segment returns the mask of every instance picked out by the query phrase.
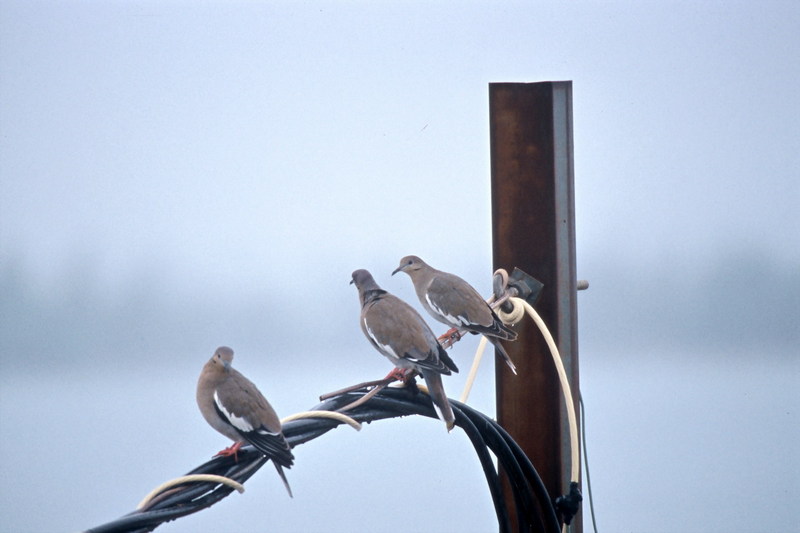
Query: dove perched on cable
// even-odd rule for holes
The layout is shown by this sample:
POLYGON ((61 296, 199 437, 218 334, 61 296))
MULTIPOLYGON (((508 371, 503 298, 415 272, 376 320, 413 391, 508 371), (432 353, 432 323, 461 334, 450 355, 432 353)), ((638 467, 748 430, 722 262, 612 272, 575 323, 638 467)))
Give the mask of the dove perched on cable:
POLYGON ((351 282, 358 290, 361 307, 360 323, 362 331, 372 345, 401 371, 413 370, 419 372, 425 380, 436 412, 440 419, 444 421, 449 432, 453 427, 456 420, 444 390, 442 382, 442 375, 448 375, 459 370, 437 340, 435 335, 422 318, 412 307, 402 300, 380 288, 367 270, 360 269, 353 272, 351 282))
POLYGON ((221 451, 217 455, 228 456, 235 455, 244 443, 249 443, 272 461, 291 498, 292 492, 282 468, 292 467, 294 458, 289 445, 282 432, 281 422, 274 410, 254 384, 231 366, 233 358, 233 349, 223 346, 218 348, 212 358, 205 364, 198 380, 196 397, 199 408, 206 421, 216 430, 236 442, 231 446, 221 451))
POLYGON ((499 340, 516 340, 517 333, 504 324, 479 293, 468 283, 456 275, 438 270, 428 265, 420 257, 409 255, 400 260, 400 265, 391 273, 404 272, 409 275, 421 304, 435 319, 453 328, 476 334, 483 334, 496 348, 512 371, 516 374, 516 367, 499 340))

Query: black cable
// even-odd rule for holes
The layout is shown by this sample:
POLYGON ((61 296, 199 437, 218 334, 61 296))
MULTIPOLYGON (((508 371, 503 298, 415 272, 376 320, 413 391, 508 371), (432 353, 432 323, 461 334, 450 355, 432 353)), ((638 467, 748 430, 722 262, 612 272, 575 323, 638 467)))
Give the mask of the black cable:
POLYGON ((499 476, 492 461, 492 458, 487 449, 486 442, 477 427, 469 416, 461 409, 452 404, 457 419, 456 422, 465 432, 470 439, 481 463, 489 487, 499 524, 499 529, 500 533, 511 533, 511 524, 506 503, 502 493, 502 488, 499 476))
MULTIPOLYGON (((476 427, 488 447, 494 454, 512 482, 512 491, 518 516, 518 525, 521 531, 547 531, 558 533, 561 529, 543 483, 527 457, 504 429, 492 419, 466 405, 450 399, 454 413, 464 414, 476 427), (547 520, 541 519, 539 510, 530 495, 531 489, 536 493, 540 502, 545 502, 547 520), (524 470, 520 465, 519 458, 525 465, 524 470)), ((396 411, 399 413, 407 408, 412 400, 417 408, 415 414, 436 418, 435 413, 428 397, 424 395, 412 395, 404 388, 385 389, 374 403, 388 407, 399 401, 396 411)), ((481 462, 488 479, 491 479, 490 486, 496 509, 502 509, 498 516, 501 528, 505 527, 501 518, 506 513, 498 476, 493 462, 481 462)), ((335 409, 357 399, 362 393, 349 397, 337 397, 332 405, 323 404, 316 408, 335 409)), ((465 429, 464 421, 457 415, 456 425, 465 429)), ((358 420, 359 409, 347 413, 358 420)), ((480 445, 475 444, 476 452, 481 456, 480 445)))
MULTIPOLYGON (((473 421, 476 412, 467 406, 451 400, 451 404, 456 418, 456 425, 462 428, 470 439, 477 454, 487 480, 498 520, 500 531, 504 533, 510 533, 511 529, 509 518, 498 475, 491 458, 487 450, 491 449, 485 441, 483 432, 479 431, 473 421)), ((394 388, 388 388, 370 400, 369 406, 392 411, 397 414, 412 414, 407 411, 412 404, 415 408, 412 413, 436 419, 436 414, 427 396, 409 393, 406 389, 394 388)), ((314 409, 335 409, 356 400, 363 393, 357 393, 340 396, 322 404, 314 409)), ((359 419, 362 414, 363 406, 348 412, 349 416, 359 419)))
POLYGON ((560 524, 554 507, 550 502, 550 496, 544 483, 528 457, 506 431, 503 427, 498 424, 496 428, 508 442, 513 443, 513 449, 516 456, 525 470, 527 479, 531 481, 531 488, 538 503, 547 502, 549 505, 542 505, 543 520, 546 530, 556 532, 560 532, 560 524))
POLYGON ((517 524, 519 533, 531 531, 544 532, 537 508, 533 503, 524 473, 512 449, 497 430, 494 423, 487 424, 483 419, 485 438, 490 445, 505 473, 511 487, 517 513, 517 524))
MULTIPOLYGON (((500 533, 511 533, 507 504, 502 493, 498 472, 489 453, 493 453, 509 480, 520 532, 558 533, 560 527, 552 504, 542 482, 530 461, 505 430, 489 417, 463 404, 451 400, 457 426, 463 429, 473 445, 485 475, 493 501, 500 533)), ((152 500, 144 510, 137 510, 109 523, 89 529, 86 533, 144 533, 152 531, 161 524, 207 508, 230 494, 234 490, 231 486, 210 482, 183 484, 169 489, 152 500)), ((437 418, 429 397, 406 388, 385 388, 365 403, 348 411, 347 415, 361 423, 412 415, 418 415, 437 418)), ((251 446, 243 446, 238 453, 238 460, 232 457, 217 457, 197 467, 187 474, 215 474, 243 483, 269 460, 251 446)), ((326 418, 311 418, 290 421, 282 426, 289 445, 294 447, 321 436, 343 423, 337 420, 326 418)), ((366 390, 341 394, 317 405, 312 410, 336 410, 362 397, 366 390)))

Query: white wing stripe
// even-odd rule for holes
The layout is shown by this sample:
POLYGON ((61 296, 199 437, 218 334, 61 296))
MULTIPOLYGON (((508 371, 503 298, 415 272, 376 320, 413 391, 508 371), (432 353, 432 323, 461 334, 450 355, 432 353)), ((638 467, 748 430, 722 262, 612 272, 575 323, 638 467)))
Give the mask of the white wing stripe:
POLYGON ((390 345, 386 345, 381 343, 376 337, 373 333, 368 324, 366 320, 364 320, 364 324, 367 332, 369 336, 375 343, 379 348, 382 351, 386 354, 396 359, 401 359, 395 352, 390 345))
POLYGON ((464 318, 451 315, 445 312, 440 308, 436 305, 433 302, 430 298, 429 293, 425 295, 426 300, 434 311, 454 326, 458 327, 463 326, 469 325, 469 322, 464 318))
POLYGON ((245 418, 234 415, 224 406, 220 399, 216 390, 214 392, 214 400, 218 408, 225 416, 228 422, 229 423, 239 430, 245 432, 251 432, 254 428, 245 418))

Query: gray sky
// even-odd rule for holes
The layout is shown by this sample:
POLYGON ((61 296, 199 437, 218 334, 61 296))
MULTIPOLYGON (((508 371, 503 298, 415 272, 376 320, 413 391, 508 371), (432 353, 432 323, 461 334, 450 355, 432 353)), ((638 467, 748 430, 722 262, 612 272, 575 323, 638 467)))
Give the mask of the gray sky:
MULTIPOLYGON (((218 344, 230 344, 240 353, 294 354, 271 359, 271 370, 291 374, 330 367, 337 384, 386 372, 387 363, 369 348, 358 329, 356 292, 347 283, 354 268, 369 268, 386 288, 413 302, 409 280, 388 277, 400 257, 413 252, 488 291, 491 266, 488 119, 489 82, 573 80, 578 268, 593 286, 579 301, 583 381, 590 380, 591 356, 682 360, 736 348, 738 358, 796 359, 800 260, 800 8, 796 2, 443 3, 145 2, 0 2, 0 13, 0 360, 4 374, 32 376, 157 364, 186 375, 190 411, 195 373, 218 344), (331 345, 353 352, 353 358, 322 359, 331 345)), ((322 390, 297 388, 284 396, 285 411, 309 406, 322 390)), ((198 433, 215 443, 197 416, 198 433)), ((108 520, 129 509, 98 514, 108 520)), ((188 467, 183 456, 170 471, 188 467)))
MULTIPOLYGON (((65 305, 132 309, 138 297, 152 315, 176 299, 235 307, 279 302, 294 323, 303 314, 308 293, 322 313, 331 316, 352 293, 344 283, 353 269, 366 266, 385 278, 401 256, 413 252, 475 281, 490 268, 490 215, 488 149, 488 82, 572 79, 574 83, 576 196, 579 274, 594 283, 581 317, 584 335, 602 335, 612 324, 593 329, 595 304, 637 323, 647 344, 656 334, 679 343, 668 327, 655 332, 674 312, 651 321, 634 307, 678 308, 689 322, 721 321, 711 300, 748 302, 747 317, 773 325, 780 344, 798 340, 786 318, 798 296, 800 168, 798 9, 791 3, 709 3, 577 4, 555 7, 539 4, 404 6, 334 3, 316 5, 232 3, 52 3, 2 2, 0 268, 3 283, 22 291, 12 310, 67 300, 65 305)), ((736 326, 720 329, 719 344, 736 332, 736 326)), ((330 333, 342 333, 343 316, 330 333)))

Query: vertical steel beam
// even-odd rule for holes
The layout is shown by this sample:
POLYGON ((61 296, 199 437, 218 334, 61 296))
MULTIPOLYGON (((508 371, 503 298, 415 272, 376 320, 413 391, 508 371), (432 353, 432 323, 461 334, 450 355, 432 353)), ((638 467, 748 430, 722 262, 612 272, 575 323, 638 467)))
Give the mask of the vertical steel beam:
MULTIPOLYGON (((493 236, 493 261, 496 268, 520 268, 543 283, 544 287, 536 307, 538 312, 550 329, 560 350, 573 393, 573 404, 578 407, 577 303, 573 175, 572 115, 572 82, 543 82, 539 83, 493 83, 489 85, 493 236)), ((519 329, 519 339, 505 344, 519 371, 516 377, 502 363, 496 366, 497 407, 498 421, 523 448, 540 474, 552 498, 568 493, 570 477, 569 431, 557 374, 545 341, 533 323, 526 321, 519 329)), ((580 513, 574 521, 575 531, 582 531, 580 513)))

